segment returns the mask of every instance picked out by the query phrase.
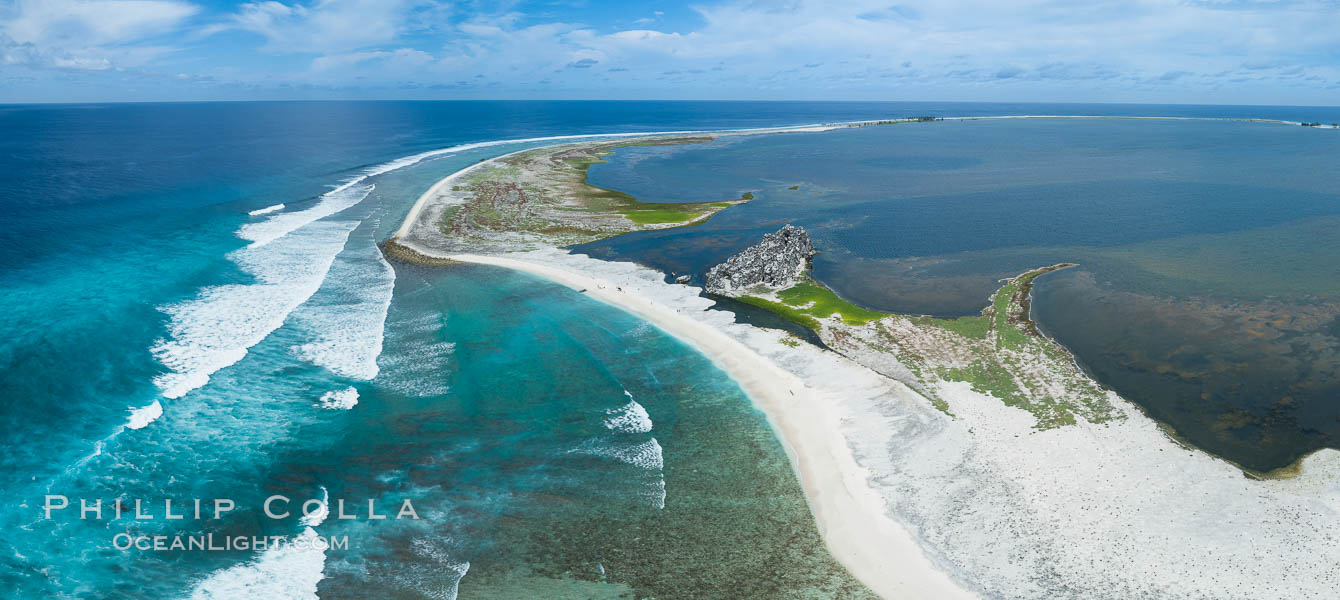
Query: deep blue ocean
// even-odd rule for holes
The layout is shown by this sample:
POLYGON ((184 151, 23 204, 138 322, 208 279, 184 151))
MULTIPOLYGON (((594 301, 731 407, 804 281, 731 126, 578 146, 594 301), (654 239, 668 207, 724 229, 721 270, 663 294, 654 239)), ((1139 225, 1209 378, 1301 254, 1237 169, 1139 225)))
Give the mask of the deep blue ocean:
MULTIPOLYGON (((489 268, 438 269, 388 264, 377 251, 420 193, 441 177, 479 160, 543 141, 451 149, 474 143, 564 135, 773 126, 922 115, 1078 114, 1243 117, 1336 121, 1340 110, 1285 107, 887 103, 636 102, 295 102, 0 106, 0 208, 7 217, 0 243, 0 424, 0 532, 0 588, 13 598, 282 597, 367 598, 497 597, 703 597, 732 591, 743 597, 860 596, 860 588, 825 552, 784 455, 765 422, 729 378, 669 337, 620 312, 533 278, 489 268), (348 536, 350 549, 216 551, 117 549, 115 535, 210 535, 348 536), (352 519, 299 514, 304 499, 346 499, 352 519), (266 518, 261 503, 275 493, 292 499, 287 519, 266 518), (44 518, 44 496, 65 495, 71 506, 44 518), (212 500, 231 499, 237 508, 213 520, 212 500), (420 519, 393 517, 408 497, 420 519), (103 509, 80 518, 80 498, 103 509), (191 500, 206 499, 202 519, 192 515, 191 500), (187 519, 166 518, 168 498, 187 519), (391 519, 369 519, 368 500, 391 519), (136 499, 153 519, 132 518, 136 499)), ((877 239, 865 258, 883 260, 1003 247, 912 246, 893 252, 877 239)), ((947 312, 969 311, 972 303, 938 289, 901 295, 921 302, 941 296, 947 312)), ((1113 247, 1242 230, 1222 227, 1124 240, 1113 247)), ((965 158, 947 149, 910 168, 952 170, 965 158)), ((1003 270, 994 263, 972 271, 962 293, 978 294, 981 276, 1003 270)), ((1073 280, 1074 297, 1094 298, 1102 277, 1073 280)), ((854 282, 862 277, 820 263, 818 276, 854 282)), ((867 304, 889 299, 853 284, 845 292, 867 304)), ((1110 350, 1074 346, 1088 365, 1110 350)), ((1139 247, 1131 257, 1193 251, 1139 247)), ((1289 228, 1317 211, 1267 223, 1289 228)))

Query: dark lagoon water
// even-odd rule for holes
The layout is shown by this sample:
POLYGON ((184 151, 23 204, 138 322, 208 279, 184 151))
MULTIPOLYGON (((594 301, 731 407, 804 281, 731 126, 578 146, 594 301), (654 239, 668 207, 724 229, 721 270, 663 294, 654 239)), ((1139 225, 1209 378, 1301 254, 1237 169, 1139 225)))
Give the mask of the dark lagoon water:
MULTIPOLYGON (((0 532, 0 594, 8 598, 364 598, 523 597, 861 597, 861 588, 826 555, 779 443, 736 386, 712 365, 658 331, 601 304, 529 277, 486 268, 428 269, 387 264, 376 251, 424 189, 468 164, 543 141, 460 148, 460 144, 559 135, 786 125, 924 114, 1192 114, 1334 120, 1318 108, 854 103, 334 102, 31 106, 0 106, 0 312, 0 532), (348 550, 119 551, 114 535, 207 535, 349 536, 348 550), (166 520, 162 500, 231 498, 238 508, 220 518, 166 520), (300 519, 300 502, 309 498, 347 499, 355 519, 300 519), (422 519, 370 520, 366 500, 391 517, 404 497, 412 500, 422 519), (261 502, 272 493, 293 498, 289 518, 262 517, 261 502), (47 493, 69 496, 72 507, 44 520, 40 505, 47 493), (138 498, 153 519, 110 518, 117 501, 130 511, 138 498), (104 518, 79 519, 79 498, 103 501, 104 518)), ((940 235, 872 208, 891 198, 982 194, 1028 178, 1038 163, 1009 156, 1034 124, 998 136, 998 151, 944 133, 1005 131, 973 124, 851 132, 858 136, 907 135, 907 167, 882 180, 882 192, 843 198, 852 179, 825 169, 723 173, 702 179, 707 196, 741 187, 761 190, 759 201, 674 237, 628 239, 605 248, 678 269, 667 249, 678 243, 691 271, 785 219, 823 226, 820 277, 871 305, 948 313, 973 311, 995 275, 1052 255, 1075 259, 1075 249, 1007 246, 1009 227, 978 227, 1005 241, 968 242, 926 204, 923 222, 942 227, 940 235), (863 213, 900 229, 862 234, 863 213), (823 218, 824 205, 849 207, 823 218), (937 193, 934 180, 959 182, 937 193)), ((1320 253, 1325 200, 1324 169, 1303 144, 1325 144, 1329 132, 1221 125, 1225 144, 1250 142, 1275 159, 1266 170, 1246 158, 1232 174, 1288 195, 1250 205, 1265 214, 1255 227, 1181 224, 1156 235, 1117 234, 1105 247, 1069 238, 1096 279, 1039 287, 1039 310, 1106 302, 1175 319, 1173 298, 1243 298, 1220 309, 1225 322, 1274 332, 1256 320, 1311 293, 1317 311, 1293 339, 1319 352, 1338 330, 1326 311, 1335 277, 1306 276, 1335 262, 1277 261, 1259 253, 1231 255, 1266 264, 1244 279, 1235 265, 1206 270, 1199 246, 1174 246, 1191 235, 1216 236, 1219 248, 1320 253), (1244 293, 1244 280, 1271 291, 1291 284, 1289 302, 1244 293), (1297 247, 1274 250, 1276 237, 1232 238, 1293 230, 1297 247), (1135 291, 1146 305, 1115 295, 1135 291)), ((840 138, 784 136, 758 143, 793 143, 797 151, 854 148, 840 138)), ((1127 135, 1133 151, 1101 150, 1131 171, 1157 142, 1127 135)), ((1300 390, 1274 422, 1285 424, 1320 405, 1300 390)), ((1058 168, 1038 185, 1093 185, 1093 175, 1058 168)), ((1227 432, 1266 431, 1246 417, 1229 417, 1227 432)), ((1084 127, 1053 130, 1073 150, 1084 127)), ((1073 344, 1088 363, 1111 349, 1073 344)), ((1135 371, 1165 357, 1145 353, 1128 359, 1135 371)), ((1297 440, 1299 430, 1280 426, 1279 440, 1297 440)), ((1179 133, 1162 142, 1202 147, 1179 133)))
POLYGON ((821 253, 814 259, 814 275, 851 301, 888 311, 954 316, 977 313, 999 280, 1028 268, 1070 260, 1082 267, 1048 277, 1035 288, 1034 315, 1047 332, 1072 349, 1100 381, 1141 405, 1193 443, 1255 470, 1274 470, 1340 438, 1340 178, 1332 164, 1340 152, 1338 132, 1283 125, 1214 121, 1028 119, 955 121, 880 126, 820 133, 728 138, 699 146, 622 148, 589 172, 591 183, 632 194, 645 201, 725 200, 751 190, 757 198, 694 228, 633 234, 580 247, 596 257, 628 259, 695 276, 786 222, 809 228, 821 253))

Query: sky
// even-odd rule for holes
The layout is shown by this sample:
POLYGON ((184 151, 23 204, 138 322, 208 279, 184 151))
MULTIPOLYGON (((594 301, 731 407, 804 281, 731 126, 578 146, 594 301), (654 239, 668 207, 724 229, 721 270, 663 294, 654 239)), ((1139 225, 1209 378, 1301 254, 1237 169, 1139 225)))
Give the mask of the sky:
POLYGON ((46 102, 310 99, 714 99, 737 100, 901 100, 1340 105, 1340 0, 853 0, 705 0, 690 2, 579 0, 464 2, 441 0, 267 0, 247 3, 204 0, 0 0, 0 102, 46 102))

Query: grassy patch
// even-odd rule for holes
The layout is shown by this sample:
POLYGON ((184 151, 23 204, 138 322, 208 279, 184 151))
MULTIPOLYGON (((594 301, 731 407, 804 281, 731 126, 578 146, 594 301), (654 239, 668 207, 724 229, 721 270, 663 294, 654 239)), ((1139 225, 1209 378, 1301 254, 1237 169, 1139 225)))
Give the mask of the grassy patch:
POLYGON ((1028 404, 1026 397, 1009 372, 1002 365, 995 361, 980 360, 965 368, 938 368, 938 373, 944 380, 969 382, 975 392, 989 394, 1001 400, 1008 406, 1024 406, 1028 404))
POLYGON ((631 208, 617 211, 636 223, 644 225, 685 222, 702 216, 702 212, 687 211, 664 208, 631 208))
POLYGON ((1026 410, 1035 417, 1037 430, 1073 425, 1081 417, 1090 422, 1101 423, 1121 417, 1108 400, 1105 391, 1073 366, 1073 359, 1062 347, 1040 335, 1027 316, 1029 294, 1033 281, 1040 275, 1073 265, 1063 263, 1027 272, 1003 284, 991 298, 989 306, 979 316, 948 319, 929 317, 907 317, 913 325, 924 330, 933 328, 940 332, 928 338, 901 340, 891 334, 885 334, 898 348, 899 358, 928 390, 934 390, 935 380, 967 382, 975 392, 991 395, 1006 405, 1026 410))
POLYGON ((926 317, 913 318, 913 322, 919 325, 931 325, 945 329, 971 339, 987 339, 991 329, 992 321, 984 316, 974 316, 949 319, 926 317))
POLYGON ((835 314, 840 314, 844 323, 851 325, 862 325, 889 316, 889 314, 865 309, 855 305, 841 298, 826 287, 806 277, 801 283, 776 293, 780 300, 787 305, 813 317, 828 318, 835 314))
POLYGON ((1010 320, 1010 314, 1011 302, 1020 289, 1024 279, 1020 277, 1002 287, 996 293, 993 299, 992 317, 998 343, 1002 346, 1008 348, 1022 348, 1028 341, 1028 335, 1015 326, 1010 320))
MULTIPOLYGON (((684 223, 712 214, 735 204, 753 199, 753 193, 746 192, 736 201, 701 202, 693 203, 653 203, 641 202, 629 194, 592 185, 587 181, 591 165, 606 162, 603 157, 615 148, 609 148, 594 158, 569 159, 564 162, 581 173, 581 186, 579 195, 587 206, 597 211, 620 213, 638 225, 650 225, 684 223)), ((627 144, 627 146, 660 144, 627 144)))
POLYGON ((938 330, 934 335, 906 335, 896 322, 883 322, 873 328, 878 338, 863 338, 861 333, 823 321, 839 314, 845 325, 862 326, 893 315, 857 307, 806 275, 794 286, 775 293, 775 299, 766 298, 768 289, 755 290, 737 300, 768 310, 825 336, 825 343, 840 351, 851 346, 895 355, 915 379, 913 386, 926 396, 936 408, 952 416, 948 403, 935 392, 937 381, 968 382, 974 391, 997 398, 1005 405, 1028 411, 1036 418, 1036 428, 1042 430, 1074 424, 1080 418, 1099 424, 1121 416, 1108 402, 1105 391, 1076 369, 1067 351, 1039 334, 1027 317, 1027 297, 1033 280, 1039 275, 1072 265, 1067 263, 1033 270, 1005 283, 992 297, 989 306, 978 316, 949 319, 919 316, 906 318, 917 328, 938 330))
POLYGON ((807 314, 803 311, 787 305, 755 296, 738 296, 736 300, 771 311, 786 319, 799 324, 817 332, 822 329, 817 319, 807 314))

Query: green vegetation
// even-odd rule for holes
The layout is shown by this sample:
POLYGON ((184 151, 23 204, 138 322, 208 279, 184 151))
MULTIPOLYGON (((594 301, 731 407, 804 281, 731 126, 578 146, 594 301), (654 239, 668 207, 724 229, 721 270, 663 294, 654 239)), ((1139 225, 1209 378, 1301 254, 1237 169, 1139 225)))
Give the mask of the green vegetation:
POLYGON ((805 275, 794 287, 779 291, 777 295, 781 302, 810 316, 820 318, 827 318, 840 313, 843 322, 849 325, 862 325, 889 316, 889 313, 873 311, 862 308, 843 299, 826 287, 805 275))
POLYGON ((1028 402, 1023 390, 1019 388, 1010 372, 998 363, 983 360, 979 360, 964 368, 942 367, 936 371, 945 380, 969 382, 975 391, 994 396, 1010 406, 1025 406, 1028 402))
POLYGON ((996 333, 998 345, 1008 348, 1017 349, 1022 347, 1028 342, 1029 336, 1011 323, 1010 312, 1012 303, 1026 282, 1030 282, 1037 274, 1025 274, 1014 279, 998 290, 993 298, 992 317, 992 325, 996 333))
POLYGON ((986 339, 991 331, 992 321, 983 315, 973 317, 963 317, 947 319, 928 317, 915 317, 911 320, 918 325, 940 327, 971 339, 986 339))
POLYGON ((772 311, 780 316, 817 332, 823 330, 818 320, 803 311, 787 305, 755 296, 746 295, 735 298, 739 301, 772 311))
POLYGON ((844 323, 850 325, 862 325, 889 316, 889 314, 861 308, 839 297, 825 286, 805 275, 796 285, 776 293, 779 302, 754 295, 741 296, 737 299, 746 303, 767 309, 785 318, 817 332, 823 331, 819 319, 827 319, 839 314, 844 323))
POLYGON ((506 157, 467 173, 451 189, 465 197, 459 205, 444 211, 439 222, 440 232, 461 245, 476 246, 507 239, 507 244, 515 244, 519 240, 538 241, 557 246, 588 242, 612 236, 646 229, 700 223, 717 212, 753 198, 753 194, 746 192, 737 200, 687 203, 642 203, 629 194, 592 185, 587 181, 590 165, 602 162, 613 149, 626 146, 687 144, 711 141, 706 137, 682 137, 648 140, 566 145, 536 149, 506 157))
POLYGON ((936 408, 952 416, 949 405, 935 392, 940 381, 967 382, 976 392, 993 396, 1005 404, 1034 414, 1038 430, 1074 424, 1081 418, 1097 424, 1119 416, 1107 399, 1106 392, 1074 366, 1072 358, 1061 346, 1039 334, 1027 314, 1031 284, 1040 275, 1074 265, 1066 263, 1029 271, 1003 283, 980 316, 947 319, 923 316, 907 317, 868 310, 854 305, 806 275, 794 286, 774 293, 772 299, 753 294, 738 299, 763 308, 818 332, 830 347, 843 354, 868 355, 870 351, 891 354, 908 369, 913 379, 905 382, 922 392, 936 408), (842 326, 828 320, 841 314, 842 326))
MULTIPOLYGON (((622 214, 638 225, 655 225, 677 223, 687 223, 715 213, 727 207, 754 199, 752 192, 744 192, 738 200, 690 203, 648 203, 639 201, 629 194, 592 185, 588 181, 590 165, 606 162, 604 157, 618 147, 668 145, 659 141, 616 144, 606 147, 592 155, 576 158, 565 159, 566 164, 580 173, 581 183, 576 194, 589 207, 597 211, 622 214)), ((693 138, 672 141, 677 144, 698 143, 711 140, 709 138, 693 138)))
POLYGON ((678 210, 666 208, 628 208, 618 211, 636 223, 642 225, 673 223, 683 223, 704 216, 701 212, 678 210))
POLYGON ((1038 430, 1074 424, 1079 416, 1097 424, 1116 417, 1116 412, 1107 400, 1105 391, 1073 366, 1072 358, 1056 343, 1041 336, 1027 316, 1028 297, 1034 280, 1040 275, 1075 265, 1064 263, 1026 272, 1006 282, 994 295, 981 316, 950 319, 920 317, 909 319, 918 326, 932 326, 953 335, 948 340, 938 337, 916 354, 906 357, 923 364, 915 371, 920 378, 928 366, 942 380, 968 382, 976 392, 993 395, 1007 405, 1027 410, 1035 416, 1038 430), (941 356, 933 356, 938 349, 941 356))
MULTIPOLYGON (((866 309, 844 299, 806 273, 793 285, 783 290, 753 289, 736 299, 764 309, 818 333, 827 347, 862 361, 922 392, 937 408, 952 416, 942 384, 947 381, 966 382, 975 390, 1033 414, 1040 429, 1064 426, 1078 421, 1101 422, 1120 416, 1105 391, 1080 371, 1064 348, 1040 335, 1028 316, 1029 293, 1036 276, 1073 265, 1067 263, 1031 270, 1003 283, 980 315, 950 319, 902 316, 866 309), (878 359, 880 353, 895 358, 896 362, 878 359)), ((459 183, 470 195, 459 207, 444 213, 442 232, 471 245, 499 233, 548 236, 544 243, 576 243, 658 226, 683 225, 702 221, 724 208, 755 198, 752 192, 742 192, 739 199, 677 204, 641 202, 626 193, 593 186, 587 180, 590 167, 625 142, 526 152, 471 174, 459 183)), ((795 346, 800 340, 786 335, 781 343, 795 346)), ((692 143, 690 138, 657 143, 692 143)))

